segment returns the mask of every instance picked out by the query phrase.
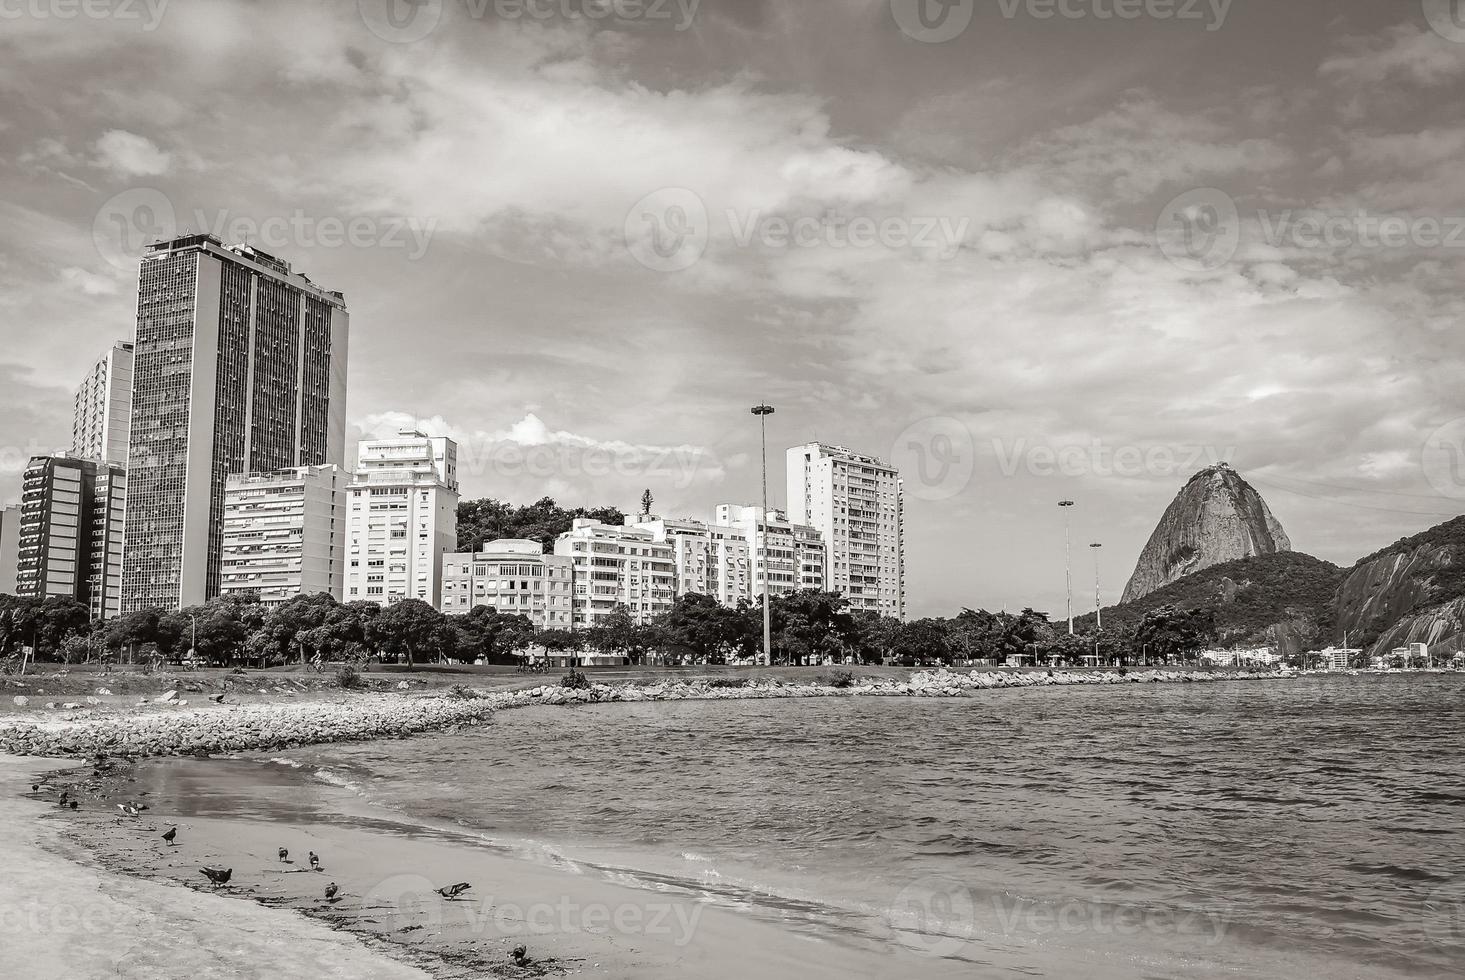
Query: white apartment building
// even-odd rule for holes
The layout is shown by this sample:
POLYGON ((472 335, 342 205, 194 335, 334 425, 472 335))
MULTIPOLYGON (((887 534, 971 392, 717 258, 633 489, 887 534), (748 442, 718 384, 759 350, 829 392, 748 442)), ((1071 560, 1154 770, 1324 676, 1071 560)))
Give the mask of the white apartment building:
POLYGON ((749 582, 749 598, 762 597, 766 586, 769 596, 778 596, 800 590, 825 588, 826 547, 817 528, 791 521, 785 512, 770 509, 766 526, 766 554, 764 550, 764 525, 761 507, 729 504, 716 506, 714 526, 741 538, 751 559, 751 574, 749 582))
POLYGON ((903 489, 898 470, 877 458, 817 442, 786 450, 789 516, 794 522, 818 528, 826 548, 825 588, 845 594, 852 609, 904 619, 903 489))
POLYGON ((226 480, 223 525, 222 562, 222 594, 257 591, 265 605, 277 605, 295 596, 325 593, 342 600, 345 575, 347 473, 338 466, 329 465, 294 468, 270 473, 233 474, 226 480))
POLYGON ((406 431, 394 439, 362 441, 358 451, 358 472, 348 488, 346 602, 362 600, 387 605, 406 599, 418 599, 440 608, 442 557, 456 551, 458 490, 456 476, 456 445, 450 440, 406 431))
POLYGON ((124 467, 127 461, 133 380, 134 343, 119 341, 95 363, 74 394, 72 455, 124 467))
POLYGON ((591 519, 576 519, 572 528, 557 539, 554 551, 556 555, 573 559, 574 589, 574 624, 576 628, 595 627, 619 606, 624 606, 635 621, 644 623, 671 609, 675 601, 677 576, 675 549, 646 528, 610 526, 591 519))
POLYGON ((448 554, 443 557, 441 612, 462 616, 478 606, 487 606, 503 614, 527 616, 537 629, 570 629, 572 625, 574 570, 572 558, 546 554, 542 545, 536 541, 507 539, 486 543, 478 554, 448 554))
POLYGON ((643 514, 633 526, 652 532, 656 541, 671 545, 676 569, 676 592, 677 596, 695 593, 713 597, 721 604, 731 607, 736 606, 740 600, 752 598, 752 571, 749 546, 742 528, 720 526, 689 519, 667 519, 643 514))

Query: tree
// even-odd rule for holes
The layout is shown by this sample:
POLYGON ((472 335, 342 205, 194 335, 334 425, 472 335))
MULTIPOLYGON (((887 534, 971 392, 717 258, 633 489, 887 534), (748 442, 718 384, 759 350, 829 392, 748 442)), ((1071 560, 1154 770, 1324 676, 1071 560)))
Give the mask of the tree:
POLYGON ((619 654, 626 656, 631 663, 639 663, 644 655, 644 648, 638 626, 624 605, 618 604, 601 622, 587 631, 587 646, 607 656, 619 654))
POLYGON ((664 624, 666 629, 665 640, 668 644, 687 649, 700 663, 726 663, 728 653, 737 646, 742 633, 737 611, 724 606, 711 596, 694 593, 689 593, 678 597, 664 624))
POLYGON ((535 629, 528 616, 500 613, 491 607, 479 605, 463 616, 450 617, 459 632, 459 642, 456 654, 457 659, 468 662, 481 658, 489 663, 501 664, 514 662, 516 652, 528 646, 535 639, 535 629))
POLYGON ((1148 611, 1135 628, 1134 642, 1146 649, 1151 657, 1158 655, 1163 658, 1193 659, 1213 636, 1215 628, 1215 614, 1210 608, 1180 609, 1170 606, 1148 611))
POLYGON ((457 515, 458 551, 466 553, 477 553, 488 542, 504 539, 524 539, 538 541, 547 549, 552 549, 556 537, 570 530, 576 518, 594 519, 609 525, 624 525, 626 516, 615 507, 563 509, 551 498, 546 497, 533 504, 517 507, 492 499, 460 502, 457 515))
POLYGON ((654 498, 650 489, 648 488, 643 491, 641 498, 641 514, 648 516, 652 514, 652 509, 654 502, 654 498))
POLYGON ((176 623, 170 621, 167 612, 159 607, 126 612, 106 622, 103 628, 103 637, 107 647, 121 651, 125 649, 130 653, 147 644, 154 644, 161 650, 171 650, 177 639, 176 623))
POLYGON ((443 658, 452 656, 456 649, 457 634, 449 618, 429 604, 415 599, 405 599, 387 606, 369 623, 368 638, 378 649, 404 657, 408 669, 414 669, 418 655, 443 658))
POLYGON ((251 633, 246 624, 244 614, 254 603, 231 596, 218 596, 201 605, 186 607, 160 618, 158 633, 174 639, 168 648, 159 643, 160 652, 177 657, 181 649, 192 649, 194 654, 216 664, 227 663, 242 650, 251 633))
POLYGON ((853 619, 848 611, 848 602, 842 594, 807 588, 776 597, 772 605, 771 617, 776 638, 775 646, 782 652, 787 662, 815 662, 842 657, 845 653, 858 648, 858 633, 853 619))
POLYGON ((920 665, 934 659, 948 665, 953 659, 955 647, 945 620, 927 618, 903 624, 895 636, 894 653, 903 660, 908 660, 920 665))
POLYGON ((897 618, 866 610, 851 613, 853 627, 852 640, 855 652, 860 661, 867 664, 882 664, 887 656, 892 656, 902 623, 897 618))

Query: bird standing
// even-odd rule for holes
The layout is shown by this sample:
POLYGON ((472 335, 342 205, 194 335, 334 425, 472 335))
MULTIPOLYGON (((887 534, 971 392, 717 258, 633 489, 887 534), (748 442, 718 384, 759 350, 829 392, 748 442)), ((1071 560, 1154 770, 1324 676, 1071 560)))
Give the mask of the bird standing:
POLYGON ((339 889, 336 883, 332 882, 325 888, 325 896, 328 901, 334 901, 339 889))
POLYGON ((278 860, 281 862, 286 862, 288 858, 288 849, 283 847, 278 849, 278 860))
POLYGON ((162 839, 171 846, 175 843, 177 832, 177 826, 172 827, 162 835, 162 839))
POLYGON ((308 855, 310 867, 315 871, 320 871, 320 864, 318 855, 311 850, 308 855))
POLYGON ((117 809, 125 815, 135 818, 139 816, 140 812, 139 808, 134 803, 127 803, 125 804, 117 804, 117 809))
POLYGON ((217 887, 227 884, 231 878, 232 874, 232 868, 226 869, 222 869, 206 866, 200 869, 201 873, 207 877, 217 887))

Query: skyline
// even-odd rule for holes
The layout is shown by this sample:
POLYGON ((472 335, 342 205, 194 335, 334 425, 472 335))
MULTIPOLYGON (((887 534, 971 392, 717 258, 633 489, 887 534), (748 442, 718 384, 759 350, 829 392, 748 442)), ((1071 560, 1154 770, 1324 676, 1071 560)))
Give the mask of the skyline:
POLYGON ((768 400, 770 446, 831 442, 886 459, 905 475, 909 617, 950 613, 961 607, 1064 609, 1061 499, 1074 499, 1074 542, 1103 542, 1101 592, 1114 603, 1163 508, 1196 469, 1227 460, 1260 490, 1299 550, 1342 564, 1459 513, 1465 489, 1443 452, 1465 440, 1465 408, 1448 368, 1461 351, 1458 250, 1428 240, 1465 212, 1465 182, 1449 168, 1465 139, 1445 97, 1465 72, 1465 47, 1432 30, 1423 5, 1291 4, 1278 11, 1235 3, 1209 23, 1078 20, 983 12, 959 38, 927 44, 905 35, 888 3, 855 2, 790 9, 704 0, 686 30, 503 20, 447 4, 442 26, 409 43, 373 34, 370 3, 192 9, 167 4, 153 30, 117 19, 79 33, 45 17, 9 21, 0 76, 11 108, 0 130, 5 324, 28 354, 7 364, 0 498, 16 501, 27 450, 68 445, 72 391, 100 353, 132 335, 137 264, 126 251, 171 210, 175 229, 241 231, 350 301, 353 333, 347 443, 421 424, 466 446, 462 495, 634 509, 647 485, 666 516, 704 516, 720 500, 758 500, 757 433, 746 406, 768 400), (876 227, 936 242, 839 247, 853 228, 815 220, 813 247, 790 244, 777 225, 834 213, 896 222, 876 227), (1236 205, 1238 241, 1195 258, 1162 231, 1227 209, 1236 205), (695 261, 678 272, 647 267, 646 233, 674 230, 673 214, 691 215, 695 261), (1302 211, 1315 208, 1349 244, 1336 250, 1310 247, 1302 211), (1208 91, 1241 72, 1256 80, 1245 98, 1211 106, 1208 91), (1382 219, 1408 217, 1405 245, 1381 246, 1382 219), (604 479, 581 474, 588 458, 614 463, 604 479), (358 220, 359 245, 328 245, 358 220), (173 64, 187 66, 187 91, 170 84, 173 64), (546 466, 514 460, 532 446, 546 466))

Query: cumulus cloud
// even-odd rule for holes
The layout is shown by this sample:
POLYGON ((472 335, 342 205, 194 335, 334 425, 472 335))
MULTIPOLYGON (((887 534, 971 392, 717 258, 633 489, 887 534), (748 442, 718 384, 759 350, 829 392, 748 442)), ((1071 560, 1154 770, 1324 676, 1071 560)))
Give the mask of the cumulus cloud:
POLYGON ((122 130, 109 130, 96 140, 97 164, 121 177, 151 177, 166 174, 173 168, 173 156, 162 150, 149 138, 122 130))

